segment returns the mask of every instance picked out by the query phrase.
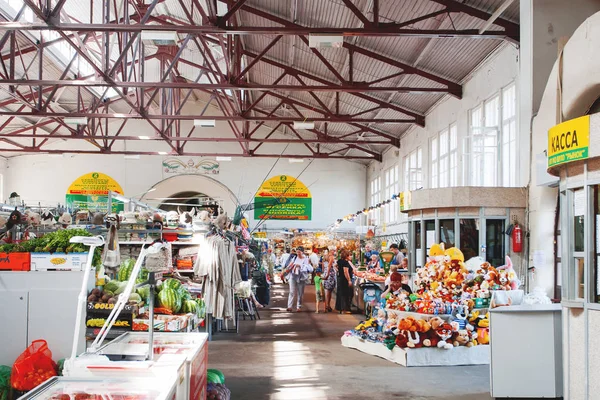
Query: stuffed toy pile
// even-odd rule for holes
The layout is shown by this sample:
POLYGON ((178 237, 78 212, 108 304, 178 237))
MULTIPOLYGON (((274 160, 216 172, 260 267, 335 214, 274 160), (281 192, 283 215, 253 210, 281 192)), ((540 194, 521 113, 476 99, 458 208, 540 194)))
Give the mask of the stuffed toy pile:
POLYGON ((424 267, 417 269, 415 281, 416 293, 412 295, 402 294, 389 296, 386 303, 386 307, 391 309, 437 315, 451 314, 453 309, 457 305, 467 306, 470 311, 477 304, 478 308, 488 306, 492 290, 515 290, 520 286, 520 282, 514 269, 510 258, 506 255, 506 265, 496 268, 479 258, 465 263, 463 253, 457 248, 451 248, 444 250, 443 245, 434 244, 430 249, 428 261, 424 267))

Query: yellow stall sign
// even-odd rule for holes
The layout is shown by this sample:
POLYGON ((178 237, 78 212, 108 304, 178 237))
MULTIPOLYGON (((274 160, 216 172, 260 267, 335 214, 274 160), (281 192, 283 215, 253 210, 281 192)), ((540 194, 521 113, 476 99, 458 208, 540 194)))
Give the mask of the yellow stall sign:
POLYGON ((551 128, 548 132, 548 167, 552 167, 561 164, 579 160, 587 159, 589 155, 589 144, 590 120, 589 115, 564 122, 551 128))

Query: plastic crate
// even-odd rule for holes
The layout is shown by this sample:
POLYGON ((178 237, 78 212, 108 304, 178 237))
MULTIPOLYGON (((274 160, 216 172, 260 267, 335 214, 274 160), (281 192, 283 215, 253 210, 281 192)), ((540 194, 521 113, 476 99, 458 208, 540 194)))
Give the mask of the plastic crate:
POLYGON ((0 270, 17 271, 31 271, 31 253, 0 253, 0 270))

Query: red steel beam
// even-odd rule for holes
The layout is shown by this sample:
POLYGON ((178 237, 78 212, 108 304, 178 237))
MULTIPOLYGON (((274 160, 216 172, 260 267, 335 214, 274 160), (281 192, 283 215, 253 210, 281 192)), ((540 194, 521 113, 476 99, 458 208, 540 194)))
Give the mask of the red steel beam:
POLYGON ((31 31, 84 32, 130 32, 153 31, 171 31, 184 34, 203 35, 271 35, 297 36, 321 33, 326 34, 338 34, 348 36, 393 37, 444 38, 458 38, 489 39, 510 39, 514 42, 514 35, 509 36, 503 31, 487 31, 482 34, 476 29, 467 29, 459 30, 447 29, 443 30, 435 29, 404 29, 393 27, 352 28, 322 27, 315 28, 307 27, 232 27, 220 28, 215 26, 195 25, 162 25, 122 24, 59 24, 51 25, 39 23, 1 22, 0 31, 12 30, 19 31, 31 31))
MULTIPOLYGON (((168 120, 172 119, 184 121, 203 120, 228 121, 266 121, 289 122, 296 122, 301 119, 295 118, 279 116, 267 117, 259 117, 235 115, 204 116, 190 115, 156 114, 148 114, 142 115, 135 113, 102 113, 98 112, 94 113, 90 112, 59 112, 37 111, 24 112, 12 111, 0 111, 0 116, 33 117, 44 118, 42 117, 61 118, 80 118, 85 117, 99 119, 139 119, 162 120, 168 120)), ((367 118, 355 118, 345 115, 335 115, 327 117, 308 118, 312 122, 346 123, 401 124, 407 124, 414 123, 414 119, 395 119, 387 118, 383 119, 367 118)))
POLYGON ((127 151, 114 151, 109 149, 93 150, 54 149, 43 149, 29 147, 21 149, 12 149, 0 148, 0 153, 31 153, 54 154, 76 154, 99 155, 105 155, 109 154, 118 155, 142 155, 146 156, 165 155, 191 156, 196 157, 243 157, 266 158, 279 158, 283 157, 288 158, 311 159, 337 159, 374 160, 378 160, 378 158, 373 156, 333 156, 326 153, 318 153, 310 155, 304 155, 292 153, 288 154, 258 154, 254 152, 249 152, 248 154, 232 153, 217 153, 189 152, 173 153, 155 151, 151 152, 127 151))
MULTIPOLYGON (((366 140, 358 142, 355 140, 344 140, 337 137, 328 135, 327 137, 311 139, 310 138, 270 139, 263 138, 207 137, 200 137, 196 136, 186 137, 182 136, 178 137, 172 137, 172 141, 177 142, 208 142, 231 143, 243 142, 252 143, 274 143, 293 144, 297 143, 316 144, 366 144, 389 145, 391 141, 379 140, 366 140)), ((115 134, 111 135, 79 136, 59 134, 60 135, 38 134, 26 134, 20 133, 33 128, 43 126, 53 122, 45 122, 31 127, 22 128, 4 133, 0 133, 0 139, 5 138, 17 139, 21 138, 25 138, 83 140, 90 139, 124 141, 160 141, 165 140, 160 136, 123 136, 115 134)), ((123 127, 119 127, 120 132, 123 127)))
MULTIPOLYGON (((460 12, 482 20, 487 21, 492 16, 491 14, 468 5, 454 0, 430 0, 430 1, 443 5, 451 12, 460 12)), ((493 24, 504 28, 507 35, 517 39, 518 40, 520 30, 519 25, 503 18, 497 18, 493 24)))
POLYGON ((353 4, 351 0, 342 0, 346 7, 362 22, 365 27, 370 26, 371 26, 371 21, 353 4))
MULTIPOLYGON (((350 93, 353 95, 377 104, 381 107, 391 109, 413 117, 415 118, 415 123, 424 126, 424 116, 421 114, 405 108, 365 94, 361 92, 359 93, 350 93)), ((279 68, 292 75, 299 75, 320 83, 326 85, 340 86, 333 82, 307 72, 290 67, 280 62, 264 57, 261 61, 279 68)), ((254 56, 254 52, 246 51, 243 53, 251 57, 254 56)), ((335 92, 339 94, 339 91, 335 92)))
POLYGON ((227 25, 227 21, 242 7, 247 0, 237 0, 233 5, 223 17, 219 17, 217 18, 218 24, 219 26, 224 27, 227 25))
POLYGON ((269 85, 246 83, 215 83, 177 82, 162 80, 158 82, 147 80, 143 82, 133 81, 113 81, 109 82, 92 80, 68 79, 49 80, 29 79, 2 79, 0 85, 6 86, 52 86, 75 87, 111 87, 116 86, 123 88, 182 89, 211 90, 227 90, 238 91, 242 90, 257 91, 269 91, 273 90, 290 91, 342 92, 355 93, 369 92, 400 93, 454 93, 446 88, 412 87, 382 86, 373 86, 356 83, 352 84, 330 85, 269 85))
POLYGON ((344 42, 343 46, 351 51, 355 52, 390 65, 400 68, 405 72, 409 74, 415 74, 423 77, 443 85, 447 86, 449 93, 460 99, 462 96, 462 86, 459 84, 422 70, 380 54, 358 46, 345 42, 344 42))

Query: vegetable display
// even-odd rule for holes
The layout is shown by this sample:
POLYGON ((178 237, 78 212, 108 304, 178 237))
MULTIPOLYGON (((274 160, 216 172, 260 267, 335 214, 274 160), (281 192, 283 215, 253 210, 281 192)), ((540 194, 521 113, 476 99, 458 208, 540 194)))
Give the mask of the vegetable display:
MULTIPOLYGON (((39 238, 35 238, 19 243, 4 244, 0 245, 0 252, 10 253, 21 252, 34 252, 57 253, 83 253, 88 252, 88 247, 80 243, 70 243, 70 239, 75 236, 84 236, 89 237, 93 235, 84 229, 66 229, 48 233, 39 238)), ((93 265, 99 265, 101 258, 101 249, 97 248, 94 255, 93 265)))

